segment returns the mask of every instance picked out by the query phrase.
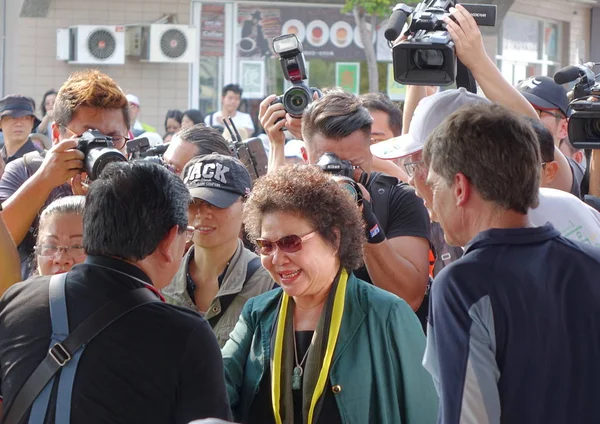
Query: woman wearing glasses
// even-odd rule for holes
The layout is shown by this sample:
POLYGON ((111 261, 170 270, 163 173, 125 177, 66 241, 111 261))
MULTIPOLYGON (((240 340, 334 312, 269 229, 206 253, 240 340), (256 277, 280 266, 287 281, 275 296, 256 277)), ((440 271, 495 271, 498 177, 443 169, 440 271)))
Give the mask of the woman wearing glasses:
POLYGON ((223 351, 228 394, 235 419, 243 423, 363 423, 435 423, 437 415, 437 397, 431 378, 421 365, 426 339, 411 308, 400 298, 355 278, 351 272, 362 264, 363 224, 359 210, 344 189, 315 167, 296 165, 281 168, 257 181, 244 211, 246 229, 260 250, 262 264, 281 288, 249 300, 223 351))
POLYGON ((76 264, 82 263, 86 257, 82 242, 83 226, 83 216, 85 201, 85 196, 68 196, 53 201, 42 213, 40 217, 39 228, 35 250, 35 257, 37 261, 37 274, 42 275, 52 275, 67 272, 76 264))
POLYGON ((179 269, 171 283, 161 291, 168 302, 193 309, 202 314, 212 327, 220 346, 224 345, 237 322, 242 309, 247 300, 271 289, 275 283, 262 267, 256 254, 245 248, 239 236, 242 228, 242 213, 245 200, 252 184, 250 175, 242 163, 235 158, 218 154, 211 154, 194 158, 184 166, 182 178, 193 199, 188 209, 188 240, 192 244, 182 261, 179 269))

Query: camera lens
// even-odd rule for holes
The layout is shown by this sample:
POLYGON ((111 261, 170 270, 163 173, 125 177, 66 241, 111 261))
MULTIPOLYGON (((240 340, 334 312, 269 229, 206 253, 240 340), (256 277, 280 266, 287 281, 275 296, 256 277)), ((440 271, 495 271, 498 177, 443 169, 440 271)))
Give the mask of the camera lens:
POLYGON ((296 117, 300 117, 303 113, 306 108, 311 101, 311 97, 309 93, 305 89, 298 87, 292 87, 285 93, 283 101, 284 107, 287 112, 291 115, 296 117))
POLYGON ((413 55, 413 60, 416 68, 421 69, 438 69, 442 67, 444 63, 444 59, 443 54, 441 50, 423 49, 416 49, 413 55))
POLYGON ((590 123, 591 134, 592 138, 596 139, 600 139, 600 119, 592 119, 590 123))

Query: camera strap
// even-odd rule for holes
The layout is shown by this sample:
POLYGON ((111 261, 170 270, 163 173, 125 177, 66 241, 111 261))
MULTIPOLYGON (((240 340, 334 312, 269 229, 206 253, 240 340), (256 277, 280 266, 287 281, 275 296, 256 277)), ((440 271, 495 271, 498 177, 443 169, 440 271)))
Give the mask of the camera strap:
POLYGON ((49 283, 49 297, 50 315, 53 333, 48 353, 17 393, 13 402, 3 418, 3 424, 19 424, 33 404, 30 421, 35 420, 36 424, 44 421, 49 402, 55 375, 62 370, 58 378, 56 422, 70 422, 71 395, 79 358, 85 346, 100 333, 120 318, 138 307, 148 303, 160 301, 157 295, 146 288, 135 289, 101 307, 71 332, 69 330, 65 290, 67 273, 52 276, 49 283))
POLYGON ((457 69, 456 82, 457 88, 464 87, 468 91, 475 94, 477 93, 477 85, 475 80, 470 70, 457 58, 457 69))

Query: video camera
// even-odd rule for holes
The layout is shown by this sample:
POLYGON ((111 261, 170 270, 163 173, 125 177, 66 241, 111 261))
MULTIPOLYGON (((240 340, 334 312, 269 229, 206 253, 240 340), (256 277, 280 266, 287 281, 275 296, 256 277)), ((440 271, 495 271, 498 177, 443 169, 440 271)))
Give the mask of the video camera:
POLYGON ((90 181, 97 179, 106 166, 112 162, 128 160, 122 152, 115 148, 111 137, 106 136, 99 131, 94 129, 88 129, 79 139, 77 149, 84 153, 84 170, 87 174, 90 181))
POLYGON ((363 199, 362 192, 360 188, 353 178, 355 168, 350 161, 342 160, 336 154, 329 152, 325 152, 319 159, 316 165, 322 169, 322 171, 332 175, 332 178, 346 189, 350 195, 357 204, 361 203, 363 199))
POLYGON ((243 140, 234 123, 232 117, 228 120, 223 118, 223 122, 232 138, 229 148, 233 155, 242 162, 250 174, 253 181, 266 174, 268 167, 268 160, 262 140, 258 137, 254 137, 249 139, 243 140))
MULTIPOLYGON (((394 79, 399 83, 407 85, 428 85, 443 86, 452 84, 456 80, 457 66, 454 43, 446 28, 443 18, 450 15, 449 9, 457 4, 454 0, 425 0, 413 8, 402 3, 395 6, 385 29, 384 36, 390 43, 394 41, 401 35, 404 25, 408 22, 407 29, 404 34, 408 36, 407 40, 402 41, 392 48, 393 57, 394 79)), ((462 4, 471 14, 479 26, 495 26, 496 20, 496 5, 468 4, 462 4)))
POLYGON ((316 91, 320 97, 321 93, 318 89, 309 87, 305 82, 307 78, 304 58, 302 44, 294 34, 288 34, 273 38, 273 49, 280 57, 280 62, 285 79, 292 83, 292 87, 288 88, 284 94, 276 98, 271 104, 282 103, 286 112, 295 118, 301 118, 305 109, 313 100, 313 96, 316 91))
POLYGON ((573 90, 573 99, 568 107, 572 112, 569 119, 568 130, 569 140, 575 148, 582 149, 600 149, 600 83, 596 82, 597 75, 593 72, 593 67, 598 64, 593 63, 587 63, 583 65, 568 66, 557 72, 554 77, 554 81, 558 84, 565 84, 573 81, 577 81, 573 90))

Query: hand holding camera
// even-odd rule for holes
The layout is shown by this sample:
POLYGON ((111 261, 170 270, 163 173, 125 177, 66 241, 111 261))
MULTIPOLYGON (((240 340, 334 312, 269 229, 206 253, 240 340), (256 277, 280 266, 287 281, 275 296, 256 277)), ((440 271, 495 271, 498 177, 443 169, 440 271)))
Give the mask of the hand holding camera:
POLYGON ((342 160, 334 153, 328 152, 322 155, 316 165, 320 167, 325 172, 331 174, 332 178, 345 189, 357 204, 362 214, 365 224, 365 232, 368 243, 375 244, 382 242, 386 239, 385 233, 381 227, 377 218, 374 213, 370 200, 370 195, 364 186, 354 180, 354 176, 356 167, 352 165, 350 161, 342 160))
POLYGON ((275 95, 270 95, 260 103, 259 114, 259 121, 266 133, 271 143, 275 145, 283 146, 285 142, 285 135, 283 132, 286 122, 286 112, 282 103, 272 103, 278 97, 275 95))
POLYGON ((62 140, 48 151, 42 163, 38 172, 41 180, 50 190, 55 188, 65 183, 78 174, 83 167, 83 161, 85 157, 84 153, 77 149, 79 138, 71 138, 62 140))
POLYGON ((456 55, 466 67, 472 70, 483 61, 488 59, 479 27, 471 14, 467 11, 463 5, 459 4, 454 8, 450 8, 450 15, 444 17, 443 20, 446 24, 446 28, 452 39, 455 45, 456 55))

